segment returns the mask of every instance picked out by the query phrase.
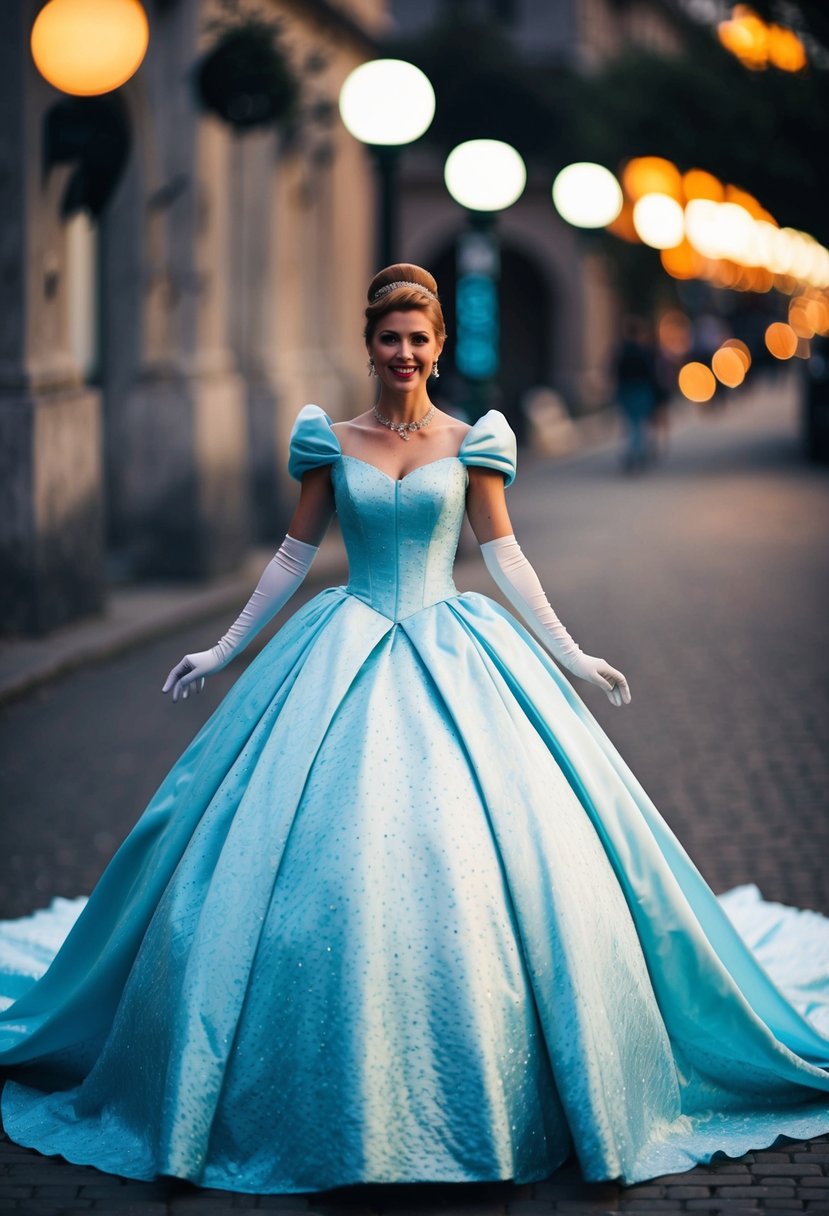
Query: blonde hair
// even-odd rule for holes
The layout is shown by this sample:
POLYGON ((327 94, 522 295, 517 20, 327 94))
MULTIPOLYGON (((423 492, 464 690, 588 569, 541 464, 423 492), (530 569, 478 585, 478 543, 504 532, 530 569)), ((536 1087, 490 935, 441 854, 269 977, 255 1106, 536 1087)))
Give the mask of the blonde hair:
POLYGON ((426 313, 437 338, 443 340, 446 335, 445 323, 434 277, 425 269, 416 265, 400 263, 387 267, 376 274, 369 285, 367 296, 369 302, 365 312, 366 320, 364 334, 366 342, 370 341, 381 318, 389 312, 398 310, 403 311, 421 310, 426 313))

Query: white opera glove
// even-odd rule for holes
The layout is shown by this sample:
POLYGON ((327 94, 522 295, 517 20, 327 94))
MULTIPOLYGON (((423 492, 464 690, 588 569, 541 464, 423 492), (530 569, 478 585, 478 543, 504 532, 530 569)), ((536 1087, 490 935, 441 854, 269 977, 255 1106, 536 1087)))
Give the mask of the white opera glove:
POLYGON ((481 544, 480 548, 486 565, 495 583, 561 665, 573 674, 594 684, 604 690, 612 704, 619 707, 630 702, 630 693, 625 676, 602 659, 585 654, 571 637, 552 609, 535 571, 524 555, 513 534, 481 544))
POLYGON ((204 677, 225 667, 275 615, 290 598, 305 578, 319 548, 286 535, 280 547, 265 569, 250 599, 236 620, 215 646, 205 651, 186 655, 170 672, 162 688, 163 693, 173 690, 173 702, 187 698, 191 684, 200 692, 204 686, 204 677))

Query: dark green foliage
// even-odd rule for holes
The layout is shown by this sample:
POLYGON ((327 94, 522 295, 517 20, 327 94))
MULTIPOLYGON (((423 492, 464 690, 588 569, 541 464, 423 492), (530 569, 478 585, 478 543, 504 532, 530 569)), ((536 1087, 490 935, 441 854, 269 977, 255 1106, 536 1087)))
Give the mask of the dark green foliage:
POLYGON ((273 22, 245 14, 222 28, 215 43, 196 66, 195 81, 198 94, 204 107, 235 128, 242 130, 289 120, 299 101, 299 83, 288 59, 280 44, 278 26, 273 22))

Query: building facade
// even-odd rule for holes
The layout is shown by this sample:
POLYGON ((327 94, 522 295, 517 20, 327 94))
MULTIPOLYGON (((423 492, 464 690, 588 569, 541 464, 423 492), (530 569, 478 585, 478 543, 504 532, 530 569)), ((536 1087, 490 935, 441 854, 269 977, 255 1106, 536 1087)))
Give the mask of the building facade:
POLYGON ((211 24, 219 8, 205 0, 147 0, 150 46, 137 75, 105 100, 73 102, 43 81, 30 58, 29 39, 39 0, 12 0, 0 7, 0 188, 3 204, 0 349, 0 630, 36 634, 103 607, 109 578, 209 578, 236 568, 252 541, 281 536, 295 492, 284 472, 289 428, 301 404, 317 400, 336 417, 358 407, 365 389, 361 323, 364 287, 373 270, 375 186, 367 156, 336 120, 336 98, 347 72, 372 55, 385 21, 382 0, 345 4, 260 0, 245 7, 279 23, 279 41, 299 85, 299 102, 288 123, 241 131, 206 110, 195 84, 196 67, 221 35, 211 24), (104 204, 108 172, 116 179, 104 204))

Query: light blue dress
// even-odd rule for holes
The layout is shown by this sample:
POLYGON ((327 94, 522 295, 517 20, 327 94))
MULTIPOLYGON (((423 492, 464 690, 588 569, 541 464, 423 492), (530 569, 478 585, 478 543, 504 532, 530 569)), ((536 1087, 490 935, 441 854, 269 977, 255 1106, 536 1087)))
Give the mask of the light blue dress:
POLYGON ((458 455, 433 461, 397 480, 341 450, 326 413, 309 404, 299 414, 291 440, 291 472, 329 464, 350 568, 348 585, 325 589, 293 615, 238 680, 170 772, 90 896, 2 926, 0 949, 12 1002, 0 1017, 0 1063, 17 1066, 1 1100, 5 1129, 19 1143, 132 1178, 177 1175, 202 1185, 251 1192, 313 1191, 352 1183, 542 1179, 575 1152, 586 1179, 640 1180, 770 1144, 781 1134, 799 1138, 829 1132, 829 939, 824 918, 763 903, 755 889, 739 888, 725 903, 715 897, 576 692, 520 622, 487 596, 457 592, 452 576, 470 464, 515 473, 515 442, 504 416, 492 410, 467 433, 458 455))

